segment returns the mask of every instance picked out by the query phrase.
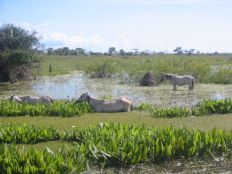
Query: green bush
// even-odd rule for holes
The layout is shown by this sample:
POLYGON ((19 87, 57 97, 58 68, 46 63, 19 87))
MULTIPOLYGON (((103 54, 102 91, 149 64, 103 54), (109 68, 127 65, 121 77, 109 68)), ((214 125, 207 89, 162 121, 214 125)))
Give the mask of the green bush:
POLYGON ((108 60, 109 59, 104 59, 106 60, 102 60, 104 61, 97 63, 95 61, 93 65, 89 65, 86 70, 86 73, 91 75, 92 78, 101 78, 110 77, 116 73, 117 71, 115 65, 116 67, 116 65, 112 59, 108 60))
POLYGON ((12 51, 7 51, 5 55, 6 55, 7 60, 7 64, 12 65, 12 64, 15 65, 30 64, 32 63, 34 59, 34 55, 30 52, 29 51, 15 50, 10 50, 12 51))

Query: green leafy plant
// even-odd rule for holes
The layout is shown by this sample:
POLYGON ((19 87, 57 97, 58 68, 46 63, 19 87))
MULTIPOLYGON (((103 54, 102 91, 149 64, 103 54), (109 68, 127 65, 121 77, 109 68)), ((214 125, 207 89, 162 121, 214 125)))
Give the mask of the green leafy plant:
POLYGON ((58 153, 48 150, 41 153, 34 150, 25 151, 21 149, 8 147, 7 145, 1 146, 0 151, 0 172, 5 174, 8 170, 14 173, 27 173, 28 168, 35 168, 36 172, 42 170, 41 172, 48 171, 53 173, 57 172, 74 170, 81 171, 86 170, 86 160, 90 161, 94 164, 108 166, 127 166, 133 164, 148 162, 157 163, 180 158, 213 158, 218 156, 222 156, 226 157, 226 154, 232 150, 232 131, 228 132, 220 129, 214 129, 211 131, 205 132, 198 130, 192 130, 184 128, 173 128, 173 127, 158 129, 149 127, 124 124, 104 123, 100 123, 95 127, 91 127, 80 130, 76 129, 68 130, 48 129, 36 128, 32 126, 4 125, 0 125, 0 137, 1 143, 32 143, 44 141, 61 140, 75 143, 74 147, 70 149, 61 148, 58 153))
POLYGON ((42 104, 38 104, 34 105, 30 104, 22 104, 13 102, 5 101, 1 101, 0 104, 0 115, 3 116, 23 116, 27 115, 34 116, 59 116, 66 117, 75 116, 79 116, 85 113, 92 112, 92 110, 91 106, 87 103, 79 103, 77 104, 73 102, 69 102, 69 103, 63 101, 59 101, 55 102, 50 105, 42 104))
POLYGON ((225 114, 232 113, 232 99, 223 99, 219 100, 204 100, 196 105, 190 108, 188 107, 173 107, 167 108, 155 107, 149 104, 142 104, 135 108, 135 109, 149 111, 150 115, 154 117, 166 117, 170 118, 177 117, 196 116, 208 115, 215 114, 225 114))

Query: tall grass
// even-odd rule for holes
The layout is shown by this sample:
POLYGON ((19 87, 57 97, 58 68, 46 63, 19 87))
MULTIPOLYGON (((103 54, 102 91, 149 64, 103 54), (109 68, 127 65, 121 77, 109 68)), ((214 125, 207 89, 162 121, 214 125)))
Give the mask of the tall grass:
POLYGON ((95 76, 100 73, 104 69, 105 74, 108 76, 117 74, 120 77, 127 73, 131 79, 135 79, 135 81, 139 81, 146 72, 150 71, 154 73, 156 78, 159 79, 160 72, 172 73, 181 75, 186 74, 192 75, 196 78, 198 82, 203 83, 219 83, 223 84, 232 83, 232 68, 227 68, 232 65, 232 61, 231 57, 227 56, 214 56, 198 55, 190 56, 182 55, 184 56, 170 55, 157 55, 153 56, 149 56, 143 57, 137 56, 133 57, 111 57, 107 56, 97 57, 92 56, 90 57, 86 56, 82 57, 68 56, 48 56, 42 57, 41 70, 41 74, 48 74, 48 70, 49 64, 52 64, 53 70, 52 74, 66 73, 69 71, 77 70, 81 70, 93 76, 95 76))

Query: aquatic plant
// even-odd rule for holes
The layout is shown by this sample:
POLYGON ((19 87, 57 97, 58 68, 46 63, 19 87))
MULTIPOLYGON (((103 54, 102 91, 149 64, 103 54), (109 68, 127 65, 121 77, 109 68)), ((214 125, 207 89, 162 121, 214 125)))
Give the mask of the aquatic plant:
POLYGON ((211 131, 205 132, 198 130, 192 130, 184 128, 173 128, 173 127, 158 129, 149 127, 124 124, 104 123, 100 123, 95 127, 91 127, 80 130, 76 129, 70 130, 47 129, 43 128, 37 129, 31 126, 1 125, 0 135, 5 137, 10 136, 12 137, 11 141, 1 138, 1 143, 18 143, 22 142, 29 143, 26 139, 34 140, 31 143, 41 141, 41 137, 48 141, 55 139, 64 141, 75 142, 74 147, 69 149, 61 148, 57 153, 49 149, 42 152, 31 150, 25 150, 2 144, 0 150, 0 172, 3 173, 26 173, 43 173, 48 171, 54 173, 64 171, 81 171, 86 170, 86 161, 88 160, 93 164, 104 166, 127 166, 133 164, 148 162, 157 163, 182 158, 186 159, 191 158, 213 158, 221 156, 226 157, 227 153, 231 152, 232 148, 232 132, 227 132, 220 129, 214 129, 211 131), (52 136, 47 136, 43 133, 47 131, 52 136), (21 136, 26 133, 25 137, 21 136), (37 141, 32 138, 36 137, 37 141))
POLYGON ((174 107, 164 108, 152 106, 148 104, 142 104, 140 105, 135 109, 140 110, 144 110, 149 112, 151 116, 156 117, 166 117, 170 118, 177 117, 196 116, 208 115, 215 114, 225 114, 232 113, 232 99, 223 99, 219 100, 204 100, 196 105, 190 108, 191 107, 174 107))
POLYGON ((51 174, 60 173, 79 173, 86 170, 86 159, 81 150, 77 145, 76 148, 71 151, 69 149, 63 148, 57 151, 53 151, 47 147, 44 151, 37 151, 33 149, 23 149, 25 148, 4 144, 0 144, 0 173, 15 174, 13 173, 22 174, 27 174, 31 173, 35 174, 40 173, 47 173, 51 174))
POLYGON ((91 106, 87 103, 79 103, 77 104, 74 102, 57 101, 51 104, 52 105, 42 104, 38 104, 34 105, 30 104, 24 104, 6 101, 0 101, 0 116, 27 116, 25 115, 34 116, 59 116, 66 117, 75 116, 79 116, 85 113, 93 112, 91 106))

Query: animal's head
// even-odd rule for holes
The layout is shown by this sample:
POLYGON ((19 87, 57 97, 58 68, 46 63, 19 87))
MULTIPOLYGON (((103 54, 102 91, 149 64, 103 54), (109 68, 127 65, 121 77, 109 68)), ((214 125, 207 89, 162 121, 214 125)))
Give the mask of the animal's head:
POLYGON ((14 99, 14 94, 12 94, 9 99, 11 101, 15 100, 14 99))
POLYGON ((89 102, 90 98, 89 94, 87 93, 82 94, 77 100, 76 103, 85 102, 85 101, 89 102))
POLYGON ((170 74, 162 73, 161 72, 161 76, 160 80, 161 82, 167 79, 167 80, 171 79, 171 75, 170 74))
POLYGON ((19 98, 20 97, 13 95, 15 94, 12 94, 9 99, 10 101, 19 102, 19 103, 23 101, 19 98))

